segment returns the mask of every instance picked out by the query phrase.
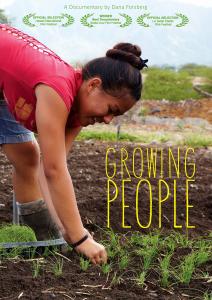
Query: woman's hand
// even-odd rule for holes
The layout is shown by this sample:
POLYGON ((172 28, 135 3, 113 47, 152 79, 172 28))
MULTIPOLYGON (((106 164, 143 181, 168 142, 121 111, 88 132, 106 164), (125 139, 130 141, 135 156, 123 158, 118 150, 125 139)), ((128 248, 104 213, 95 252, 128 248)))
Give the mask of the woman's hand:
MULTIPOLYGON (((97 264, 106 263, 107 261, 107 253, 104 246, 94 241, 93 236, 85 227, 84 229, 86 234, 87 233, 88 234, 88 238, 81 244, 79 246, 75 247, 76 252, 79 253, 83 254, 92 261, 93 264, 97 264)), ((69 244, 70 240, 65 232, 64 237, 64 238, 69 244)))
POLYGON ((75 248, 75 250, 79 253, 83 254, 88 258, 90 259, 92 263, 96 265, 97 264, 106 263, 107 261, 107 253, 104 246, 96 242, 91 235, 84 241, 84 242, 75 248))

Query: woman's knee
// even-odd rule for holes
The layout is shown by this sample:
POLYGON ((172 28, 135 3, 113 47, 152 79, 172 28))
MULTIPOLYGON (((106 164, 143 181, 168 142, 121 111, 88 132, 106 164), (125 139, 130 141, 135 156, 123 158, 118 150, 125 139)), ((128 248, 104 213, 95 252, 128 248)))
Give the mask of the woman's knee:
POLYGON ((26 143, 14 144, 8 144, 3 146, 3 149, 8 159, 17 171, 18 170, 24 168, 38 168, 40 161, 40 152, 38 144, 35 142, 24 142, 26 143))

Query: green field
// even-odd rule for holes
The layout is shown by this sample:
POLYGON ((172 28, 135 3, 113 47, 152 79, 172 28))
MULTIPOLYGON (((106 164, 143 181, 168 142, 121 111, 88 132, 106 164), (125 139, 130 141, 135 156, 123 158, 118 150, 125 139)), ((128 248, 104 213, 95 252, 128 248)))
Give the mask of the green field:
POLYGON ((188 99, 199 99, 203 97, 194 90, 192 82, 195 77, 201 77, 205 82, 201 89, 211 93, 212 67, 194 65, 190 64, 184 66, 178 70, 170 67, 162 68, 156 67, 152 67, 144 71, 146 78, 143 86, 142 99, 145 100, 159 100, 166 99, 172 101, 176 101, 188 99))

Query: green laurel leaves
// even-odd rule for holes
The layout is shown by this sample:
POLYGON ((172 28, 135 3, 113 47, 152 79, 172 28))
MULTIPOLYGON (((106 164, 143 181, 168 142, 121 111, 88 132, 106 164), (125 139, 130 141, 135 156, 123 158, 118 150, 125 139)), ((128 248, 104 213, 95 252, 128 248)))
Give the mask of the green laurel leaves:
POLYGON ((65 13, 61 14, 62 17, 67 18, 67 22, 61 25, 64 27, 66 27, 73 24, 74 23, 74 19, 71 15, 67 14, 63 14, 65 13))
POLYGON ((146 27, 150 27, 149 24, 145 23, 144 20, 146 17, 150 15, 151 14, 146 14, 139 16, 137 19, 137 23, 141 26, 146 27))
POLYGON ((30 26, 31 27, 35 27, 36 25, 30 22, 30 17, 31 19, 34 15, 35 17, 35 13, 31 13, 27 15, 22 18, 24 24, 30 26))
MULTIPOLYGON (((33 27, 41 25, 58 25, 65 27, 72 25, 74 22, 74 17, 66 13, 63 13, 59 16, 38 16, 37 17, 35 13, 31 13, 26 15, 22 18, 24 24, 28 26, 33 27), (34 19, 34 23, 32 23, 32 19, 34 19), (43 24, 39 24, 42 20, 43 24), (51 24, 51 19, 53 20, 51 24), (40 22, 39 19, 42 19, 40 22)), ((189 18, 185 15, 181 13, 176 13, 175 16, 151 16, 151 18, 147 18, 150 16, 150 13, 146 13, 137 17, 136 21, 138 25, 145 27, 150 27, 150 24, 146 23, 145 18, 150 19, 152 25, 173 25, 177 27, 183 27, 189 23, 189 18), (177 19, 181 20, 179 24, 173 23, 177 19), (157 23, 157 18, 159 20, 157 23), (167 20, 168 18, 168 24, 167 20)), ((105 17, 108 17, 108 23, 106 19, 101 19, 101 14, 99 19, 91 20, 87 20, 95 14, 93 13, 89 13, 81 17, 80 22, 82 25, 90 28, 94 27, 94 24, 119 24, 120 28, 124 28, 132 24, 132 17, 127 14, 123 13, 118 13, 124 20, 119 19, 121 18, 111 19, 112 15, 105 15, 105 17)))
POLYGON ((180 13, 176 13, 176 17, 177 15, 180 19, 181 17, 181 23, 177 24, 176 27, 182 27, 188 24, 189 22, 189 21, 188 17, 180 13))
POLYGON ((87 14, 83 16, 80 20, 81 24, 88 27, 94 27, 92 24, 88 23, 88 18, 94 15, 94 13, 92 14, 87 14))
POLYGON ((121 16, 125 18, 125 20, 124 24, 121 24, 120 27, 123 27, 121 28, 129 26, 132 22, 132 18, 128 15, 126 14, 118 14, 121 16))
MULTIPOLYGON (((30 22, 30 19, 36 16, 36 14, 35 13, 31 13, 27 15, 22 18, 24 24, 28 25, 26 26, 34 27, 40 25, 38 24, 36 25, 30 22)), ((63 14, 65 13, 61 14, 62 19, 66 19, 66 22, 62 24, 61 25, 61 26, 66 27, 73 24, 74 23, 74 19, 71 15, 67 14, 63 14)), ((50 22, 52 20, 46 20, 50 22)), ((59 21, 58 22, 58 23, 62 21, 61 20, 59 21)), ((48 25, 48 24, 49 23, 45 24, 48 25)))

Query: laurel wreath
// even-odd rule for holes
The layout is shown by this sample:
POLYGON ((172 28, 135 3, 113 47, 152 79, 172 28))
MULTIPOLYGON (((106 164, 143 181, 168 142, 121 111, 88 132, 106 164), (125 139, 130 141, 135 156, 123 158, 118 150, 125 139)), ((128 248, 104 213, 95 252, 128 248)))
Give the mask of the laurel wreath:
MULTIPOLYGON (((35 27, 36 25, 30 22, 30 18, 36 15, 35 13, 31 13, 23 17, 23 23, 31 27, 35 27)), ((66 27, 73 24, 74 23, 74 19, 71 15, 65 14, 61 14, 62 17, 67 18, 67 22, 63 24, 61 25, 65 27, 66 27)))
POLYGON ((25 24, 31 27, 35 27, 36 25, 32 23, 31 23, 29 19, 34 16, 35 16, 35 13, 31 13, 23 17, 23 19, 22 19, 24 24, 25 24))
POLYGON ((150 27, 150 25, 144 22, 144 18, 145 18, 151 14, 145 14, 140 16, 137 18, 137 23, 141 26, 146 27, 150 27))
POLYGON ((67 18, 67 22, 61 25, 64 27, 66 27, 73 24, 74 23, 74 19, 73 16, 72 16, 68 14, 63 14, 65 13, 61 14, 61 16, 67 18))
POLYGON ((124 14, 118 14, 121 16, 125 18, 125 23, 120 25, 120 27, 123 27, 121 28, 129 26, 132 22, 132 18, 128 15, 123 13, 124 14))
POLYGON ((80 20, 81 24, 88 27, 94 27, 92 24, 88 23, 88 18, 94 15, 95 14, 87 14, 83 16, 80 20))
POLYGON ((189 22, 189 21, 188 17, 180 13, 178 13, 175 15, 181 18, 181 23, 176 25, 176 27, 182 27, 188 24, 189 22))

